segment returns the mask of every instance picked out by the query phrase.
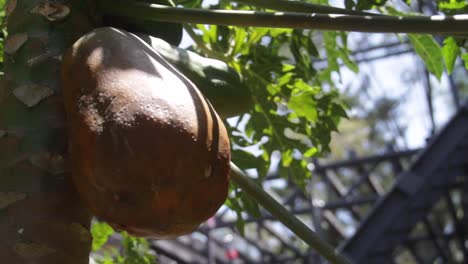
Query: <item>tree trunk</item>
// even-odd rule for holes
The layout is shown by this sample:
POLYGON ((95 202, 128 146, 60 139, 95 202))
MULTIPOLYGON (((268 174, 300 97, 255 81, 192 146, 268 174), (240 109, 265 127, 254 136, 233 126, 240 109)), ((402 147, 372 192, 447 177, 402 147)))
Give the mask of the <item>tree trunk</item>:
POLYGON ((92 239, 89 230, 91 216, 86 208, 80 203, 73 186, 67 166, 68 162, 65 120, 60 83, 60 73, 61 55, 76 39, 93 28, 92 1, 78 0, 45 1, 40 0, 10 0, 6 7, 8 36, 4 48, 4 77, 0 90, 0 262, 9 264, 24 263, 41 263, 80 264, 88 263, 90 246, 92 239))

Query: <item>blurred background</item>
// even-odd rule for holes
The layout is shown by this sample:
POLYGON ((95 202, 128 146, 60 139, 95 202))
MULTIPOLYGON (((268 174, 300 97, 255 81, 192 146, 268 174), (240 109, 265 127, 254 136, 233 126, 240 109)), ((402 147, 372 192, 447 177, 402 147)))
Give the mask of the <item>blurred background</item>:
MULTIPOLYGON (((364 249, 377 247, 376 239, 384 245, 370 256, 364 257, 360 263, 468 263, 467 208, 466 159, 457 161, 449 156, 466 157, 463 151, 445 155, 431 149, 452 139, 443 128, 448 125, 449 130, 458 130, 455 117, 463 106, 468 94, 468 83, 467 72, 460 60, 451 76, 444 75, 440 81, 429 74, 419 56, 415 54, 408 41, 394 35, 349 33, 349 44, 353 58, 359 65, 360 72, 356 74, 344 67, 334 77, 348 106, 349 119, 340 122, 339 133, 333 133, 330 153, 327 157, 311 160, 310 166, 312 177, 305 192, 289 181, 278 177, 273 167, 263 186, 265 190, 296 214, 300 219, 333 245, 353 254, 355 243, 365 244, 364 249), (408 187, 411 201, 421 203, 420 207, 406 207, 407 201, 386 204, 381 202, 392 195, 392 190, 408 175, 427 181, 442 181, 444 187, 437 187, 435 192, 431 187, 412 186, 419 180, 409 179, 408 187), (377 226, 364 227, 373 232, 357 232, 369 216, 392 219, 390 223, 377 222, 377 226), (444 169, 434 168, 426 175, 418 175, 419 171, 426 171, 427 164, 440 164, 444 169), (453 166, 454 173, 446 166, 453 166), (422 188, 425 195, 420 194, 422 188)), ((244 215, 245 230, 242 236, 236 228, 236 214, 223 206, 216 216, 209 220, 195 233, 169 241, 153 241, 151 246, 157 252, 160 263, 326 263, 288 230, 263 210, 260 218, 244 215)), ((468 139, 464 142, 450 142, 466 151, 468 139)), ((316 67, 320 68, 327 61, 316 60, 316 67)))

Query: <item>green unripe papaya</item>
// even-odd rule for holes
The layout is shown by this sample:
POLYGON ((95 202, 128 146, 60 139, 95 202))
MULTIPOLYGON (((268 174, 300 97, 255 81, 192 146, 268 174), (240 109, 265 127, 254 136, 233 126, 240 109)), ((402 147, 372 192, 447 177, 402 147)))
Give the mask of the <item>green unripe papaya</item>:
MULTIPOLYGON (((178 46, 182 39, 183 31, 182 24, 178 23, 167 22, 159 21, 150 21, 142 19, 119 16, 104 14, 102 18, 102 25, 105 26, 120 28, 132 33, 142 33, 147 34, 163 39, 169 43, 173 45, 178 46)), ((151 3, 155 3, 163 5, 167 5, 167 1, 163 0, 138 0, 144 2, 151 3)))
POLYGON ((178 46, 182 40, 182 36, 183 32, 182 25, 178 23, 149 21, 140 19, 131 19, 124 17, 107 15, 103 15, 103 25, 106 26, 119 28, 134 33, 142 33, 151 35, 163 39, 173 45, 178 46))
POLYGON ((238 72, 224 62, 217 60, 203 57, 194 52, 189 51, 171 45, 162 39, 143 34, 137 34, 141 39, 151 46, 194 83, 211 103, 222 118, 236 116, 249 111, 252 104, 251 94, 249 89, 242 80, 238 72))

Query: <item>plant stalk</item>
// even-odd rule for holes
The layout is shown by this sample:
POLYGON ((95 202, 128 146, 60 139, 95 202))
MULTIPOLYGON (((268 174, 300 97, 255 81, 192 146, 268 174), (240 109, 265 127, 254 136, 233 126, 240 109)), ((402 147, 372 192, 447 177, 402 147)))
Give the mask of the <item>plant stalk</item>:
POLYGON ((295 28, 336 31, 349 31, 383 33, 416 33, 439 34, 468 34, 468 14, 449 16, 410 16, 406 17, 396 16, 369 16, 334 14, 320 14, 314 13, 310 14, 287 12, 270 12, 196 9, 192 8, 180 8, 142 2, 106 0, 98 0, 102 12, 114 15, 143 19, 153 21, 163 21, 185 23, 228 25, 248 27, 250 26, 259 27, 295 28))
POLYGON ((384 16, 381 14, 351 10, 340 8, 323 5, 309 3, 300 1, 280 0, 232 0, 235 2, 241 3, 258 7, 279 11, 288 12, 308 13, 329 14, 338 14, 359 15, 380 16, 384 16))
POLYGON ((293 215, 260 187, 252 180, 239 168, 235 164, 231 162, 231 179, 271 214, 305 242, 318 253, 325 258, 331 263, 336 264, 347 264, 352 262, 343 256, 334 248, 323 240, 313 231, 293 215))

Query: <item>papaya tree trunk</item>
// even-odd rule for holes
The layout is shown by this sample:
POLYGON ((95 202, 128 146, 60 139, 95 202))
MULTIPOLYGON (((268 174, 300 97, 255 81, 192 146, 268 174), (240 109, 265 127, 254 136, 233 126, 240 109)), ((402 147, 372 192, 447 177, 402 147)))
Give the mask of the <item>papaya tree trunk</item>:
POLYGON ((89 230, 91 215, 81 203, 75 192, 68 169, 68 163, 66 129, 60 83, 60 69, 62 53, 79 37, 93 28, 92 1, 82 0, 64 0, 58 1, 36 0, 9 0, 6 7, 8 35, 4 45, 4 74, 0 90, 0 262, 12 264, 21 263, 62 263, 81 264, 88 263, 90 246, 92 239, 89 230))

